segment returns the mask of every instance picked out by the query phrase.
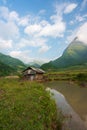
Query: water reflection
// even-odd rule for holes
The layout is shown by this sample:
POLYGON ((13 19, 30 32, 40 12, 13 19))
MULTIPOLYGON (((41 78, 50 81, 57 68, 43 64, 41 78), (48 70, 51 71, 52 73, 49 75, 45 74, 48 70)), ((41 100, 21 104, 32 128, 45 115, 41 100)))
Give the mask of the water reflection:
POLYGON ((65 123, 63 127, 63 130, 87 130, 86 126, 85 128, 85 123, 83 122, 79 116, 68 103, 63 95, 59 92, 54 89, 46 89, 49 90, 52 94, 54 99, 55 99, 58 109, 60 108, 60 111, 61 109, 64 116, 65 116, 67 120, 66 119, 65 123))

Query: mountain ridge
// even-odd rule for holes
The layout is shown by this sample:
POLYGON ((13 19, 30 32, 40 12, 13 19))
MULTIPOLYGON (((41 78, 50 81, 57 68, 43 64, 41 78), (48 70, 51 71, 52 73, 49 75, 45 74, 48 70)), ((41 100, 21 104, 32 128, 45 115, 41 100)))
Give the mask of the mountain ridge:
POLYGON ((48 63, 42 65, 41 68, 46 70, 50 69, 48 70, 55 69, 65 68, 77 65, 81 65, 87 63, 87 45, 84 43, 78 40, 80 39, 76 38, 75 38, 64 51, 61 57, 60 57, 53 61, 51 61, 48 63))

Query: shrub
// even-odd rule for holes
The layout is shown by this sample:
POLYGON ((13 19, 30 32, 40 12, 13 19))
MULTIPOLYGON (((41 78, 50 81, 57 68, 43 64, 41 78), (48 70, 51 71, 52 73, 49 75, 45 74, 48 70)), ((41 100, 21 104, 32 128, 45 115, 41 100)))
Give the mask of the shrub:
POLYGON ((80 81, 86 81, 87 79, 87 74, 83 73, 80 73, 76 75, 76 79, 80 81))

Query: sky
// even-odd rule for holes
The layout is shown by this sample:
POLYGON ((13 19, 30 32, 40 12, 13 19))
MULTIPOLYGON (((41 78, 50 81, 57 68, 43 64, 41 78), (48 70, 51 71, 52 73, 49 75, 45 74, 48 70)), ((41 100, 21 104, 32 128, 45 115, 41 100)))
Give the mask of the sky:
POLYGON ((0 0, 0 52, 13 57, 18 58, 24 62, 25 63, 33 62, 37 61, 46 62, 53 60, 61 56, 64 50, 77 35, 78 39, 86 44, 87 44, 87 0, 0 0))

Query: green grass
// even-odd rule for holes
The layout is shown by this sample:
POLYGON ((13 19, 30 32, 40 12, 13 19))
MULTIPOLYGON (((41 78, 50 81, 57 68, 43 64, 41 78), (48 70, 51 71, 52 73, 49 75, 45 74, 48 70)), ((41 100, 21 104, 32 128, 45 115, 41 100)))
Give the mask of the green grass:
POLYGON ((44 87, 40 84, 31 82, 24 81, 26 82, 22 82, 16 79, 17 80, 9 79, 0 79, 0 130, 56 130, 56 129, 60 130, 62 121, 61 120, 59 117, 57 119, 57 112, 55 103, 52 99, 49 92, 46 92, 44 87))

